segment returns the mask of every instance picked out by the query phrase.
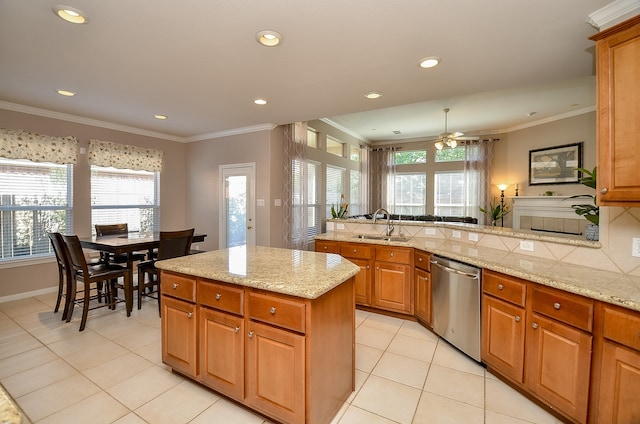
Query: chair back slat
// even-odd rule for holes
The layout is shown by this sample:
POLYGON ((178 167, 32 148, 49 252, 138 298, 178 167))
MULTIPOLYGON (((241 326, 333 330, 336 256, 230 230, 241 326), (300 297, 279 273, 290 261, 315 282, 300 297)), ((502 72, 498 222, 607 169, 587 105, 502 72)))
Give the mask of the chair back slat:
POLYGON ((164 232, 160 232, 160 238, 158 250, 158 260, 168 259, 188 255, 190 250, 194 232, 194 228, 191 229, 178 231, 164 232))
POLYGON ((68 266, 68 256, 64 241, 61 234, 57 232, 53 233, 48 233, 58 264, 66 269, 68 266))
POLYGON ((123 223, 121 224, 115 224, 101 225, 97 224, 95 225, 96 235, 99 237, 110 235, 114 235, 127 234, 128 232, 128 223, 123 223))

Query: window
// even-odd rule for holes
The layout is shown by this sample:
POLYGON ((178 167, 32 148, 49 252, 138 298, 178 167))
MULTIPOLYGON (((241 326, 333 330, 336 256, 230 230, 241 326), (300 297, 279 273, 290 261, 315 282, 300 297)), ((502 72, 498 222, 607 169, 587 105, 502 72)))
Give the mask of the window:
POLYGON ((327 165, 326 170, 326 218, 332 218, 331 210, 331 206, 339 206, 341 200, 341 196, 345 193, 343 189, 344 185, 345 169, 327 165))
POLYGON ((308 147, 317 148, 318 146, 318 132, 313 129, 308 127, 307 130, 307 145, 308 147))
POLYGON ((361 148, 358 146, 349 145, 349 159, 353 161, 360 162, 361 158, 361 148))
POLYGON ((434 207, 434 211, 435 215, 450 216, 464 216, 464 172, 442 172, 435 174, 434 207))
POLYGON ((106 224, 127 223, 129 231, 138 231, 142 232, 159 231, 159 172, 137 171, 107 167, 91 166, 91 199, 92 233, 96 224, 106 224))
POLYGON ((439 162, 465 161, 466 150, 465 146, 458 146, 458 147, 451 149, 436 150, 435 161, 439 162))
POLYGON ((292 197, 293 210, 292 225, 292 237, 295 241, 300 239, 304 236, 296 231, 297 228, 304 228, 306 232, 307 241, 312 241, 314 236, 320 233, 320 207, 318 191, 318 182, 319 164, 309 161, 306 164, 306 176, 302 168, 304 161, 294 160, 292 162, 292 197), (302 208, 306 206, 300 195, 303 191, 301 185, 306 183, 306 196, 307 220, 306 225, 300 225, 300 221, 304 216, 302 208), (306 182, 303 180, 306 177, 306 182))
POLYGON ((0 158, 0 250, 0 259, 3 260, 52 253, 47 232, 73 233, 72 199, 73 185, 72 187, 73 166, 23 160, 5 159, 0 158))
POLYGON ((416 151, 395 151, 395 164, 398 165, 427 163, 427 155, 426 150, 418 150, 416 151))
POLYGON ((357 215, 361 214, 361 207, 360 203, 361 199, 361 173, 357 170, 350 170, 350 201, 348 211, 349 216, 357 215))
MULTIPOLYGON (((425 214, 426 196, 426 173, 397 173, 393 182, 393 188, 394 192, 388 194, 388 199, 394 199, 395 207, 391 206, 387 207, 387 209, 397 214, 408 215, 421 215, 425 214)), ((389 185, 391 189, 392 184, 389 185)))
POLYGON ((331 136, 327 135, 326 140, 326 151, 331 154, 342 157, 344 156, 344 143, 341 141, 331 136))

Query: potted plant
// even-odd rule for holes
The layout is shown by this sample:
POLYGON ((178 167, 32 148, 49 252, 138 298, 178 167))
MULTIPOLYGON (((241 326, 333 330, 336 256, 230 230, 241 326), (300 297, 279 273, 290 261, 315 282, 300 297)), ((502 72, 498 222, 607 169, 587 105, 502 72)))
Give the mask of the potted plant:
POLYGON ((337 219, 344 219, 348 211, 348 205, 345 201, 345 197, 343 193, 341 196, 340 203, 339 205, 333 205, 331 206, 331 210, 332 218, 337 219))
MULTIPOLYGON (((585 236, 587 240, 599 240, 599 208, 596 203, 596 195, 583 194, 581 195, 570 196, 569 199, 578 198, 588 198, 592 199, 592 204, 576 204, 572 206, 576 214, 582 216, 589 221, 585 228, 585 236)), ((577 168, 578 171, 583 173, 580 179, 580 183, 595 190, 596 186, 597 167, 594 167, 592 171, 582 168, 577 168)))
POLYGON ((511 212, 509 206, 498 203, 496 198, 494 198, 494 201, 490 203, 489 207, 487 208, 480 207, 479 210, 483 213, 488 215, 491 219, 491 225, 495 226, 497 221, 498 220, 504 218, 507 214, 511 212), (494 206, 495 201, 496 205, 494 206))

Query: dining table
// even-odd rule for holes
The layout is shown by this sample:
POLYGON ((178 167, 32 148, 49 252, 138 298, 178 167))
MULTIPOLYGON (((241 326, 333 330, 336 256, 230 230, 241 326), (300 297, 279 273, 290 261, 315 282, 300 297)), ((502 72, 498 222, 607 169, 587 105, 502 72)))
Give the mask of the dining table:
MULTIPOLYGON (((146 251, 148 252, 147 258, 151 259, 153 250, 158 248, 160 241, 160 232, 130 232, 125 234, 102 236, 80 237, 80 243, 83 248, 110 253, 116 256, 126 254, 127 258, 127 268, 129 269, 131 278, 124 282, 124 286, 126 311, 127 316, 131 315, 133 304, 133 265, 134 267, 133 252, 146 251)), ((192 242, 203 242, 207 234, 194 234, 192 242)))

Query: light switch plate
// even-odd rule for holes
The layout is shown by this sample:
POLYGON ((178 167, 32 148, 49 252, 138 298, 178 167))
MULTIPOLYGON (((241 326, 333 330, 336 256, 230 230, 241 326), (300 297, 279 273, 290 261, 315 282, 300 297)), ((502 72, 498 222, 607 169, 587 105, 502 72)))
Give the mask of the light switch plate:
POLYGON ((425 235, 434 235, 436 234, 436 230, 433 228, 425 228, 424 231, 425 235))
POLYGON ((477 242, 478 240, 478 234, 476 233, 469 233, 468 236, 469 241, 472 241, 477 242))
POLYGON ((632 238, 632 256, 635 257, 640 257, 640 238, 632 238))
POLYGON ((455 238, 459 238, 457 239, 461 238, 461 233, 462 232, 455 230, 453 231, 452 232, 452 237, 455 238))
POLYGON ((534 241, 522 240, 520 242, 520 249, 524 251, 528 251, 533 252, 534 250, 534 241))
POLYGON ((337 223, 337 229, 339 230, 343 230, 345 227, 345 225, 341 223, 337 223))

